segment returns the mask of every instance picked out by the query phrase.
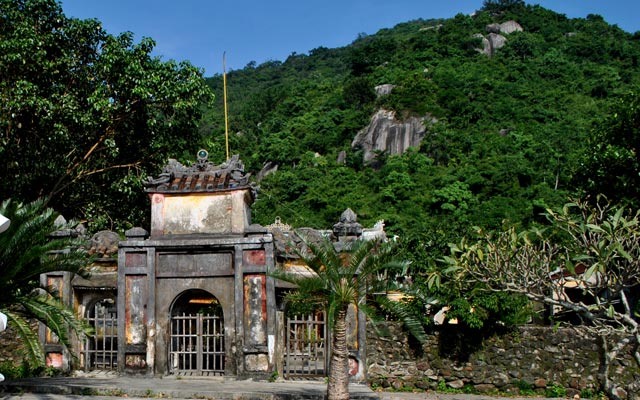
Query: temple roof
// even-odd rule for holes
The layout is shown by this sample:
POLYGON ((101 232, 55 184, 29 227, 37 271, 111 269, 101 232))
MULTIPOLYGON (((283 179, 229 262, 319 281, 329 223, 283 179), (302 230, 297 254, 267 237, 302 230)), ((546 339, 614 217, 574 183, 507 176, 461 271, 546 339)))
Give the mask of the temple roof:
POLYGON ((239 159, 239 155, 234 155, 224 163, 216 165, 208 161, 208 153, 204 150, 199 150, 197 162, 188 167, 171 158, 158 178, 148 177, 148 181, 144 183, 145 191, 151 193, 207 193, 245 189, 250 189, 255 198, 256 188, 249 180, 250 174, 245 174, 244 165, 239 159))

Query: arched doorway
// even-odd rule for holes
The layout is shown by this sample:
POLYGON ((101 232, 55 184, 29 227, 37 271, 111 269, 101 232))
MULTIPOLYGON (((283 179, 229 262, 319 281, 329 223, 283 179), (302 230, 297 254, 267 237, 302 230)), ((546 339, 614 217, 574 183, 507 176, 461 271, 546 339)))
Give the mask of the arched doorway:
POLYGON ((169 373, 177 375, 223 375, 225 370, 224 320, 222 308, 217 298, 205 290, 194 289, 182 293, 174 301, 171 310, 169 365, 169 373))
POLYGON ((85 339, 83 356, 85 369, 92 370, 115 370, 117 366, 118 340, 117 333, 117 307, 113 298, 106 298, 96 301, 92 306, 87 309, 86 316, 86 321, 93 327, 95 334, 85 339))

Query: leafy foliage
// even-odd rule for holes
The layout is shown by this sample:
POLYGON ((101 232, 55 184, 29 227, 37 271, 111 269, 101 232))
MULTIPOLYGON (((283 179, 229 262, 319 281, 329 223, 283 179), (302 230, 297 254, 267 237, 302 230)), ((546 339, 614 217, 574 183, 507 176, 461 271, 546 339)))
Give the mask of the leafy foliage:
POLYGON ((464 239, 451 247, 451 256, 444 258, 448 266, 447 273, 456 281, 464 285, 471 281, 488 291, 511 292, 576 315, 584 322, 582 329, 598 338, 603 353, 598 377, 604 390, 612 398, 619 398, 617 383, 610 380, 609 368, 627 345, 631 345, 636 362, 640 367, 640 327, 638 309, 640 282, 640 250, 637 245, 640 235, 640 211, 631 211, 615 205, 600 197, 591 204, 585 200, 567 204, 559 211, 548 210, 550 225, 548 231, 508 229, 494 234, 483 234, 480 239, 473 241, 464 239))
MULTIPOLYGON (((354 209, 365 226, 384 218, 388 235, 397 235, 404 258, 411 261, 410 274, 420 291, 431 294, 440 266, 436 261, 448 253, 448 244, 473 234, 473 225, 491 230, 532 228, 546 222, 540 214, 549 207, 558 207, 575 192, 602 193, 635 206, 637 199, 637 95, 640 78, 640 42, 637 37, 607 23, 598 14, 576 19, 518 0, 487 0, 474 16, 459 14, 450 19, 418 19, 370 34, 360 34, 349 46, 333 49, 319 47, 304 54, 293 53, 285 60, 250 64, 228 74, 231 150, 243 159, 248 170, 257 173, 267 162, 279 169, 260 181, 261 192, 253 210, 254 223, 269 224, 278 216, 295 227, 332 225, 346 207, 354 209), (351 147, 353 138, 380 107, 394 111, 399 119, 414 115, 434 121, 419 147, 400 155, 379 154, 373 165, 364 165, 362 151, 351 147), (524 31, 506 35, 507 43, 490 58, 477 51, 488 24, 518 21, 524 31), (387 84, 394 88, 388 95, 377 95, 374 87, 387 84)), ((67 215, 87 220, 91 230, 145 223, 148 205, 140 185, 147 175, 156 174, 167 157, 183 159, 201 145, 208 149, 212 160, 225 160, 222 76, 216 75, 203 82, 201 72, 190 65, 165 62, 151 56, 154 43, 150 38, 135 44, 129 32, 115 36, 105 32, 98 21, 67 18, 54 0, 0 0, 0 68, 5 72, 0 78, 0 155, 2 159, 0 193, 25 201, 50 195, 49 204, 67 215)), ((503 311, 507 300, 454 290, 455 297, 440 296, 474 326, 503 311)), ((425 307, 427 297, 416 308, 425 307)))
MULTIPOLYGON (((570 195, 579 192, 618 194, 631 203, 634 199, 635 166, 633 134, 625 134, 633 124, 634 101, 625 94, 638 90, 640 45, 636 38, 593 14, 584 19, 572 19, 539 6, 517 1, 488 1, 472 16, 460 14, 448 20, 413 20, 370 35, 362 34, 347 47, 334 49, 318 48, 306 54, 293 54, 283 62, 274 61, 228 73, 232 145, 256 172, 267 162, 277 163, 279 170, 260 181, 261 193, 253 209, 254 222, 269 224, 278 216, 293 226, 331 226, 347 206, 355 210, 364 226, 384 218, 386 233, 398 236, 404 259, 411 260, 410 273, 418 292, 415 308, 423 311, 434 291, 462 322, 477 327, 485 323, 518 323, 528 318, 521 311, 525 299, 484 293, 470 286, 453 291, 436 291, 435 278, 442 266, 435 261, 448 254, 448 245, 474 233, 472 227, 481 226, 490 231, 511 227, 518 229, 544 224, 543 210, 562 205, 570 195), (363 164, 361 151, 350 147, 353 138, 379 107, 395 111, 397 117, 426 116, 437 120, 418 147, 400 155, 379 154, 372 167, 363 164), (476 51, 481 44, 474 34, 486 32, 486 25, 515 19, 524 29, 507 35, 506 45, 490 58, 476 51), (374 96, 373 87, 384 84, 394 85, 390 95, 374 96), (345 152, 344 163, 337 162, 340 152, 345 152)), ((213 139, 222 137, 221 104, 207 111, 207 131, 213 139)), ((221 93, 221 76, 214 76, 207 81, 216 93, 221 93)))
POLYGON ((150 55, 155 43, 147 37, 139 43, 133 43, 133 34, 129 32, 114 36, 105 32, 99 21, 68 18, 63 14, 60 4, 53 0, 1 0, 0 5, 0 110, 0 155, 2 159, 0 191, 5 196, 28 201, 47 196, 51 205, 69 217, 86 218, 91 229, 126 227, 144 220, 146 215, 142 206, 146 202, 140 183, 170 156, 177 158, 199 140, 197 125, 202 106, 211 98, 210 90, 204 84, 200 71, 186 63, 164 62, 150 55))
MULTIPOLYGON (((255 205, 254 220, 268 225, 277 215, 295 226, 330 226, 347 206, 356 210, 365 225, 384 217, 388 231, 403 238, 424 237, 421 242, 435 244, 428 253, 433 260, 446 253, 448 238, 464 234, 474 224, 496 229, 504 223, 526 226, 540 220, 539 213, 549 206, 561 204, 576 188, 575 173, 581 171, 584 143, 597 121, 604 120, 613 102, 638 82, 638 44, 630 35, 596 17, 571 19, 538 6, 529 6, 519 1, 489 2, 473 16, 459 15, 449 20, 415 20, 369 35, 362 34, 349 46, 336 49, 317 48, 307 54, 293 54, 284 62, 273 61, 228 73, 232 139, 231 146, 257 172, 266 161, 278 164, 278 171, 261 181, 262 194, 255 205), (401 116, 428 114, 438 119, 417 150, 399 156, 379 155, 376 171, 363 166, 358 150, 350 147, 351 140, 377 107, 390 108, 401 116), (484 32, 486 24, 515 19, 525 30, 509 35, 506 45, 492 59, 478 53, 469 41, 475 33, 484 32), (373 86, 390 83, 395 86, 390 95, 374 97, 373 86), (587 54, 578 48, 589 43, 601 50, 587 54), (346 164, 335 163, 340 151, 346 152, 346 164), (438 232, 439 244, 428 238, 431 232, 438 232)), ((222 108, 220 103, 207 111, 206 125, 214 153, 221 148, 222 108)), ((221 93, 221 76, 207 80, 215 92, 221 93)))
POLYGON ((599 193, 604 194, 613 201, 628 204, 636 208, 640 205, 640 194, 638 190, 640 183, 640 100, 638 92, 633 92, 617 101, 612 113, 591 133, 589 146, 584 158, 584 168, 575 178, 588 193, 599 193))
MULTIPOLYGON (((356 241, 349 243, 345 251, 337 252, 332 243, 327 240, 317 244, 305 239, 306 251, 297 252, 308 269, 304 271, 292 271, 285 269, 276 270, 271 274, 276 278, 295 284, 298 288, 286 297, 287 302, 300 303, 320 309, 326 310, 332 331, 333 342, 327 393, 329 399, 348 399, 348 354, 346 334, 346 317, 348 308, 352 306, 371 315, 375 310, 367 304, 367 300, 379 300, 380 293, 384 294, 391 289, 399 290, 395 278, 405 270, 405 264, 395 260, 395 249, 393 245, 376 241, 356 241)), ((420 324, 402 303, 387 302, 383 299, 382 306, 386 311, 400 316, 405 323, 418 338, 424 338, 424 332, 420 324)))
MULTIPOLYGON (((286 60, 254 64, 228 74, 231 150, 240 154, 248 169, 257 172, 267 162, 277 163, 279 171, 261 182, 263 192, 255 207, 254 220, 265 225, 279 215, 294 225, 330 226, 347 206, 356 210, 366 225, 384 217, 388 231, 403 238, 422 236, 431 245, 428 257, 435 259, 446 252, 447 237, 467 233, 470 226, 500 227, 505 219, 515 225, 531 225, 546 206, 560 204, 582 182, 573 178, 580 171, 585 141, 597 121, 605 120, 611 105, 638 83, 639 44, 633 36, 595 16, 577 20, 519 1, 488 1, 474 16, 460 15, 448 20, 414 20, 370 35, 362 34, 347 47, 332 49, 319 47, 306 54, 291 54, 286 60), (358 150, 350 147, 352 139, 379 106, 392 109, 400 116, 428 114, 438 120, 416 151, 400 156, 380 155, 376 171, 364 166, 358 150), (508 35, 506 45, 491 59, 477 52, 473 34, 485 32, 486 24, 515 19, 525 30, 508 35), (465 187, 463 204, 448 203, 443 194, 465 187), (373 87, 382 84, 395 85, 390 95, 376 97, 373 87), (335 162, 341 150, 347 154, 345 164, 335 162), (435 244, 432 232, 443 238, 435 244)), ((158 171, 168 156, 182 159, 199 146, 207 147, 213 160, 224 160, 224 120, 222 116, 222 76, 214 76, 206 81, 217 97, 214 104, 198 70, 189 65, 162 61, 149 55, 154 45, 150 38, 134 44, 130 32, 114 37, 103 30, 98 21, 69 19, 53 0, 3 1, 0 64, 6 73, 0 80, 2 135, 0 151, 4 161, 2 193, 25 200, 54 193, 50 204, 67 215, 89 220, 90 229, 138 224, 148 217, 141 182, 158 171), (206 117, 197 125, 202 112, 206 117)))
POLYGON ((26 358, 32 367, 44 367, 44 353, 39 338, 30 325, 28 320, 33 318, 45 324, 59 339, 62 344, 68 345, 70 331, 79 334, 87 334, 89 330, 87 326, 76 318, 72 311, 58 301, 54 288, 40 288, 40 275, 48 272, 63 271, 82 273, 90 259, 76 238, 69 237, 55 237, 49 236, 56 230, 70 229, 70 225, 58 226, 54 224, 58 214, 45 207, 42 200, 25 204, 6 199, 0 206, 0 213, 11 220, 10 228, 0 235, 0 311, 6 314, 10 325, 16 330, 23 340, 26 350, 26 358))

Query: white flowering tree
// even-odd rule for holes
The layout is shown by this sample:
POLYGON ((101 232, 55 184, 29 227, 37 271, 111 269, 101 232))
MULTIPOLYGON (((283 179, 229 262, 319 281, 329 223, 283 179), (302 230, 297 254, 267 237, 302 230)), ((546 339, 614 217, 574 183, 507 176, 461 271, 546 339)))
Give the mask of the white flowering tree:
MULTIPOLYGON (((548 210, 547 215, 551 224, 550 229, 521 231, 510 229, 494 234, 482 233, 478 241, 462 240, 459 244, 451 246, 451 256, 444 259, 449 265, 447 272, 457 279, 471 280, 480 283, 488 290, 520 293, 535 301, 553 308, 574 313, 582 319, 581 329, 599 339, 602 354, 598 377, 603 389, 611 399, 620 399, 624 392, 623 383, 612 381, 610 373, 611 364, 629 345, 639 369, 640 359, 639 299, 640 295, 640 211, 632 211, 610 204, 605 198, 599 198, 595 204, 580 200, 566 205, 558 212, 548 210)), ((638 382, 626 382, 628 390, 638 391, 638 382)))

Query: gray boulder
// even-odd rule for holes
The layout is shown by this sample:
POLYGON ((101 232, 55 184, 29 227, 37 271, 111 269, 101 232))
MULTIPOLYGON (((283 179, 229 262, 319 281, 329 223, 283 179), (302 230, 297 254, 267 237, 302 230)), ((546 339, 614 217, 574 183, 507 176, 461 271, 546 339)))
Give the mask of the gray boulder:
POLYGON ((510 20, 500 24, 496 23, 490 24, 486 26, 487 33, 504 34, 508 35, 509 34, 517 31, 522 32, 523 30, 522 26, 514 20, 510 20))
POLYGON ((264 162, 263 168, 259 172, 256 178, 256 179, 259 183, 263 178, 272 173, 273 173, 277 172, 278 168, 278 164, 269 161, 265 163, 264 162))
POLYGON ((397 120, 394 112, 381 109, 372 116, 369 124, 363 129, 358 132, 352 143, 352 148, 361 148, 364 152, 364 161, 368 162, 375 158, 375 152, 380 151, 389 154, 402 154, 410 147, 415 147, 419 146, 427 131, 427 124, 436 120, 430 116, 418 117, 411 117, 404 120, 397 120))
POLYGON ((505 45, 507 40, 504 36, 500 34, 491 33, 487 35, 487 38, 490 44, 491 53, 492 57, 495 54, 496 50, 501 48, 505 45))
POLYGON ((490 57, 494 55, 496 51, 505 45, 507 40, 505 36, 514 32, 522 32, 523 30, 522 26, 515 21, 510 20, 500 24, 496 23, 490 24, 486 26, 487 35, 485 36, 481 34, 474 34, 473 37, 482 39, 482 48, 476 49, 480 52, 490 57))
POLYGON ((475 34, 474 37, 482 39, 482 48, 477 48, 476 50, 490 57, 491 57, 495 54, 497 50, 504 46, 507 40, 504 36, 494 33, 489 33, 486 37, 480 34, 475 34))
POLYGON ((480 48, 476 48, 477 51, 482 53, 488 56, 492 56, 491 49, 491 45, 488 39, 483 35, 479 33, 473 35, 474 39, 475 38, 481 39, 481 43, 482 47, 480 48))
POLYGON ((390 94, 395 87, 395 85, 391 84, 382 84, 374 87, 376 94, 378 97, 383 96, 390 94))
POLYGON ((486 26, 486 31, 489 33, 499 33, 501 32, 500 28, 500 24, 496 23, 494 23, 486 26))
POLYGON ((499 25, 499 33, 507 35, 512 33, 515 32, 522 32, 523 30, 522 26, 520 24, 513 20, 509 20, 499 25))

